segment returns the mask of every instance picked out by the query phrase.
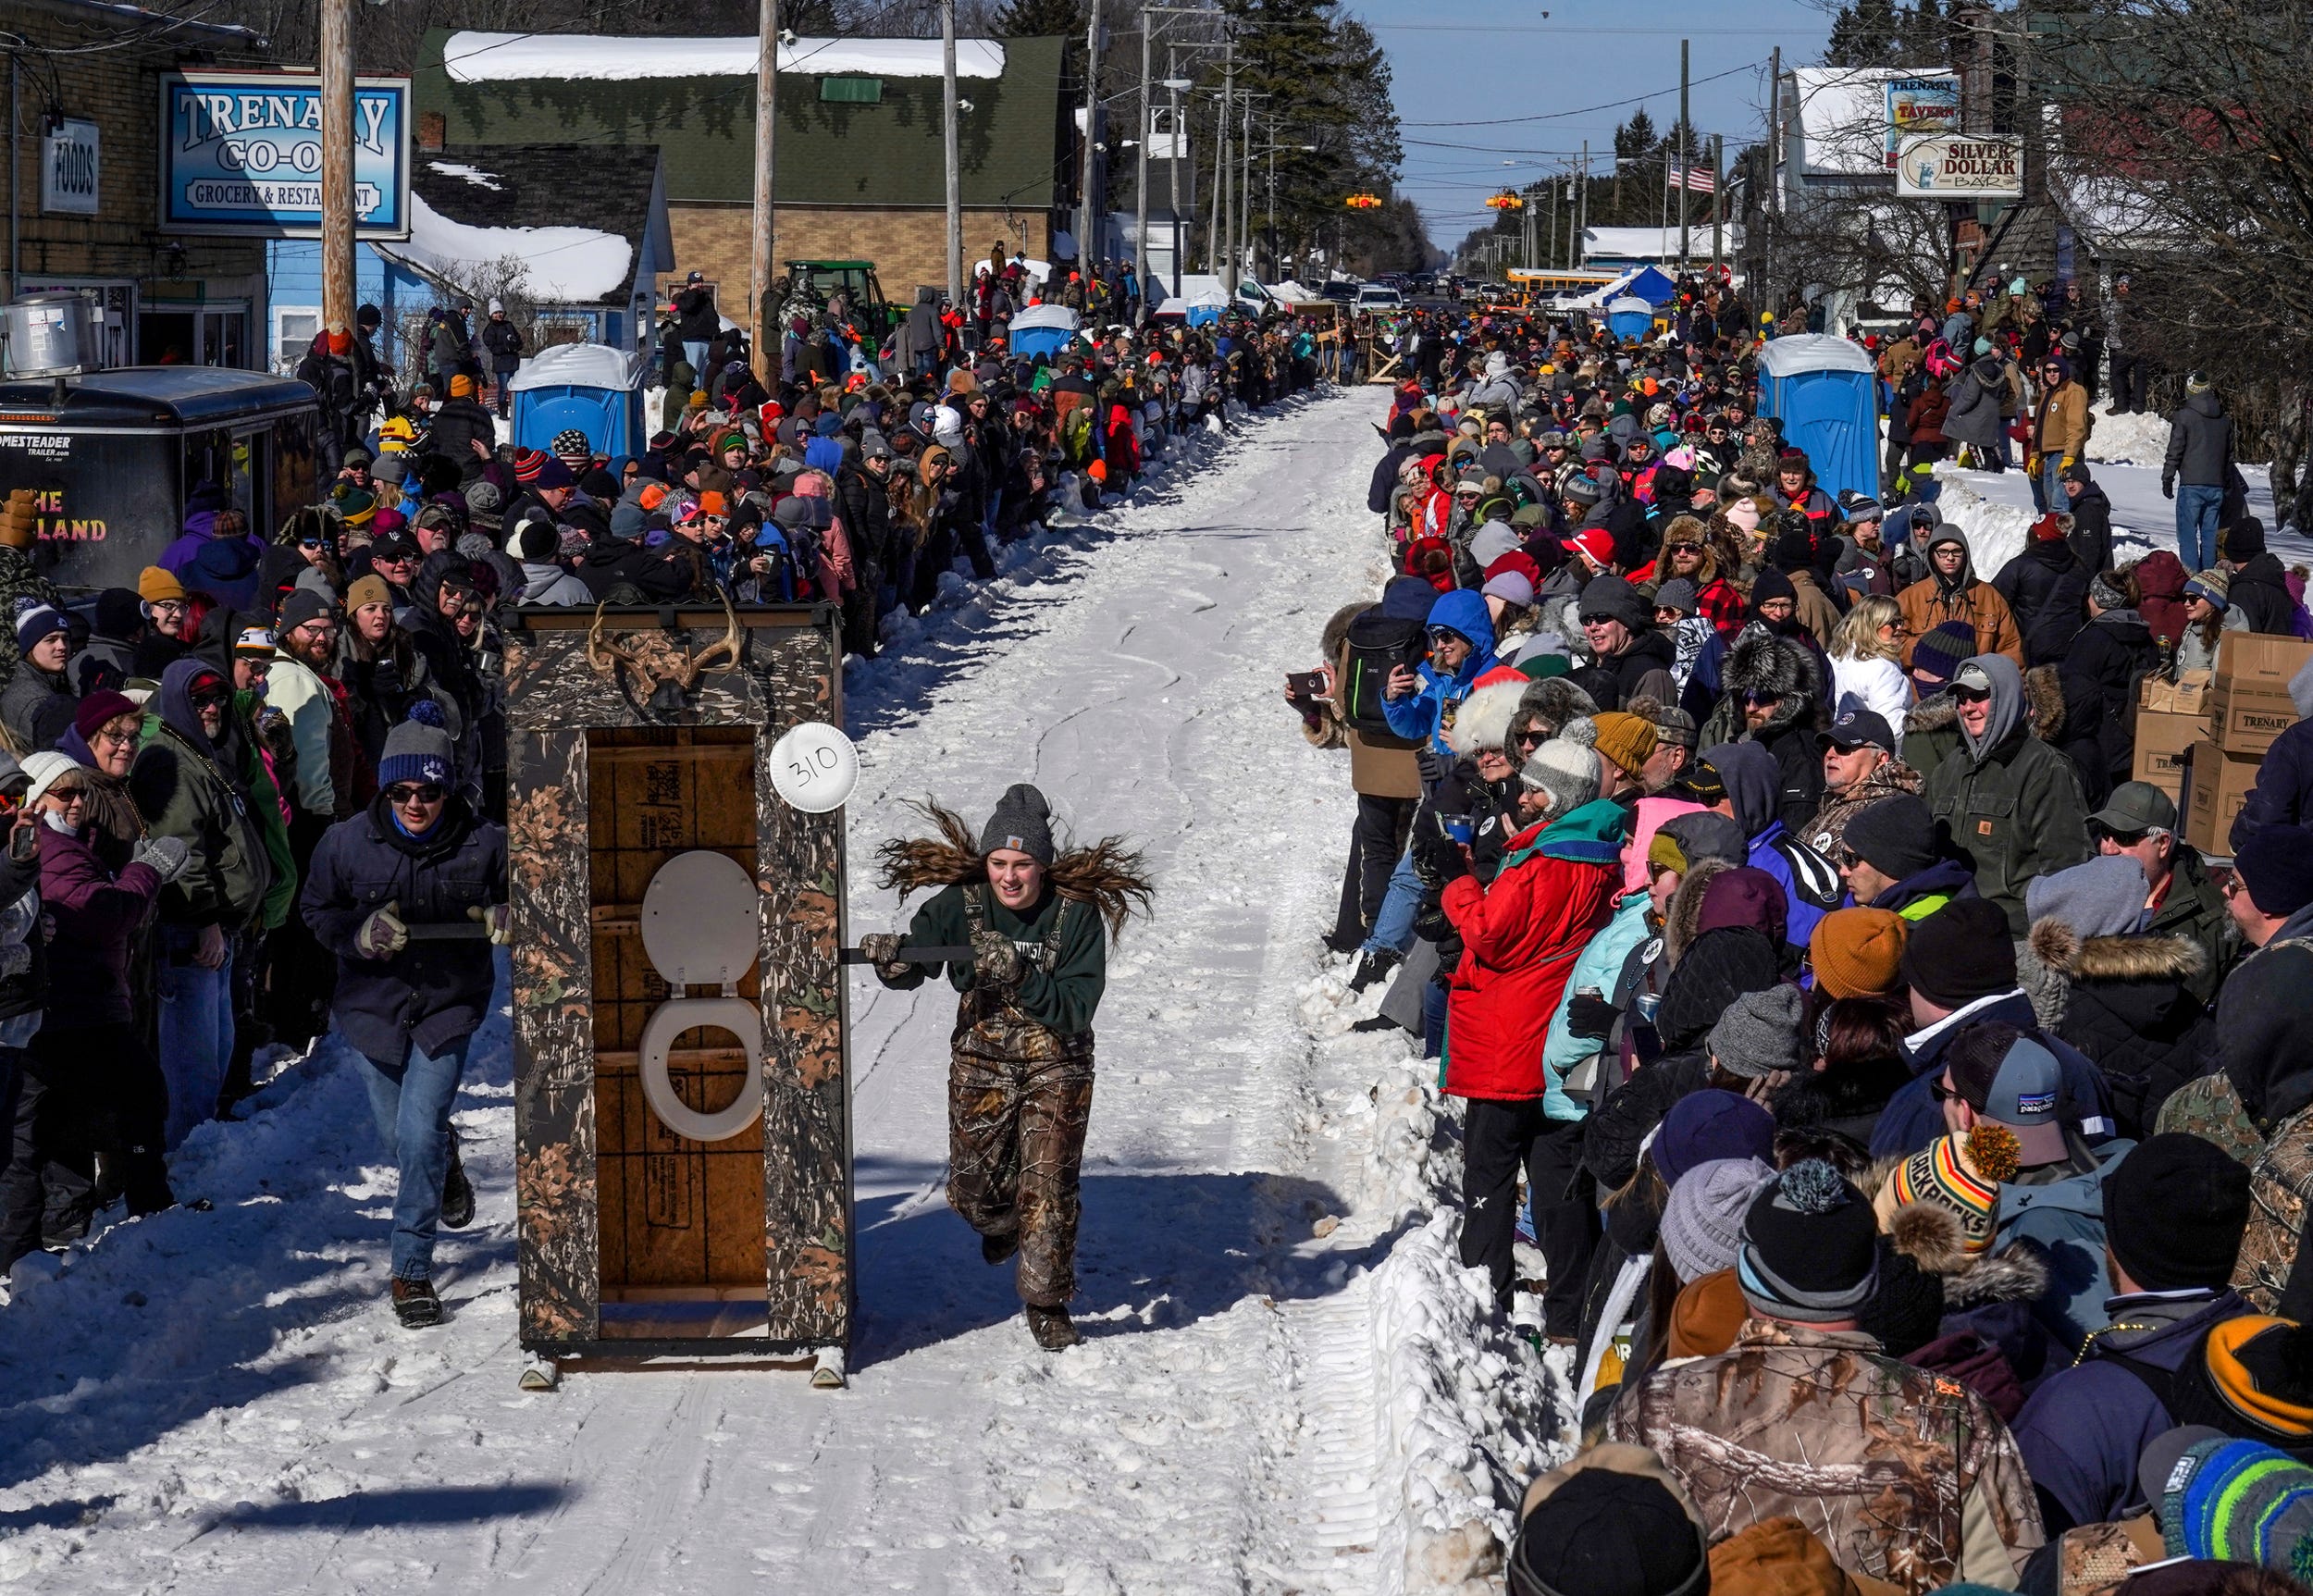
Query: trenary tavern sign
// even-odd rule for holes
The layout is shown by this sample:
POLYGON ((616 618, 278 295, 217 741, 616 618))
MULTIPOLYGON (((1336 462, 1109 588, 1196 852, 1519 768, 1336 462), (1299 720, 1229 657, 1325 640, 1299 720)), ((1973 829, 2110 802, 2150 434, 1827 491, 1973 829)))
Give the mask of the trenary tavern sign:
MULTIPOLYGON (((190 72, 165 74, 161 80, 160 228, 170 232, 317 238, 321 220, 321 115, 319 78, 311 74, 190 72)), ((409 237, 410 148, 408 79, 360 78, 355 83, 353 126, 355 230, 359 238, 394 240, 409 237)))

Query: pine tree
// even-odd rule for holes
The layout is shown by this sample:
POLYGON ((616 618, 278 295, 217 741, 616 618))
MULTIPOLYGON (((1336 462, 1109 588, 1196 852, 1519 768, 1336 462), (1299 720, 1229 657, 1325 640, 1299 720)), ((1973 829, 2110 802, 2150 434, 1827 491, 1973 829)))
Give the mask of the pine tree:
POLYGON ((1081 0, 1007 0, 993 19, 993 32, 999 38, 1059 36, 1081 36, 1086 28, 1081 0))

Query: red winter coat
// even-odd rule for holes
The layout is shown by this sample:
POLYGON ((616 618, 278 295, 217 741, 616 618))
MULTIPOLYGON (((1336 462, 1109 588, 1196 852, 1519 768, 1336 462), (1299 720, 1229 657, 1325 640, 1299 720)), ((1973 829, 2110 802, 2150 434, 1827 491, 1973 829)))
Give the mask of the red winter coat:
POLYGON ((2174 646, 2181 642, 2187 621, 2183 589, 2188 575, 2175 553, 2162 549, 2145 557, 2134 569, 2139 594, 2138 613, 2155 638, 2174 646))
POLYGON ((1610 919, 1621 884, 1618 860, 1622 814, 1616 806, 1596 802, 1548 825, 1531 826, 1510 840, 1508 861, 1488 887, 1467 874, 1446 884, 1441 906, 1466 947, 1450 984, 1443 1090, 1453 1095, 1493 1100, 1532 1100, 1544 1095, 1543 1048, 1548 1028, 1578 954, 1610 919))

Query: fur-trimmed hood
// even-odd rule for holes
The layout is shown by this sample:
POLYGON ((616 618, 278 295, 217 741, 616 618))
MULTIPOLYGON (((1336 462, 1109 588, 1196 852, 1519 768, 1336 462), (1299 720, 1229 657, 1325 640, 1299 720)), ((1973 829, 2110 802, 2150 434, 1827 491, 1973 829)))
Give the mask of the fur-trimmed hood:
POLYGON ((2063 693, 2058 668, 2054 665, 2043 665, 2025 672, 2022 678, 2024 703, 2029 727, 2033 735, 2047 742, 2054 743, 2062 732, 2065 721, 2063 693))
POLYGON ((1665 908, 1664 934, 1665 951, 1671 963, 1675 966, 1696 939, 1703 895, 1713 878, 1738 866, 1722 858, 1705 857, 1686 872, 1665 908))
MULTIPOLYGON (((1779 699, 1766 725, 1751 734, 1752 737, 1792 723, 1812 719, 1819 688, 1813 662, 1802 646, 1762 630, 1747 627, 1729 650, 1721 671, 1725 700, 1738 704, 1742 695, 1749 692, 1775 692, 1779 699)), ((1742 733, 1742 717, 1738 711, 1729 730, 1742 733)))
POLYGON ((2199 944, 2186 935, 2133 934, 2080 938, 2069 924, 2050 915, 2033 923, 2027 940, 2029 951, 2049 971, 2071 980, 2189 980, 2204 971, 2208 957, 2199 944))
POLYGON ((1913 1203, 1898 1209, 1889 1225, 1889 1240, 1894 1248, 1911 1257, 1923 1270, 1943 1278, 1946 1312, 1956 1312, 1998 1302, 2031 1303, 2039 1300, 2048 1290, 2048 1269, 2044 1256, 2033 1247, 2017 1243, 1997 1252, 1971 1255, 1964 1250, 1958 1217, 1934 1203, 1913 1203))
POLYGON ((1933 732, 1949 729, 1956 725, 1957 704, 1948 688, 1917 702, 1907 711, 1902 730, 1907 734, 1914 732, 1933 732))
POLYGON ((1338 659, 1346 644, 1346 629, 1355 618, 1375 606, 1369 601, 1358 601, 1342 606, 1326 623, 1321 635, 1321 657, 1330 664, 1338 659))

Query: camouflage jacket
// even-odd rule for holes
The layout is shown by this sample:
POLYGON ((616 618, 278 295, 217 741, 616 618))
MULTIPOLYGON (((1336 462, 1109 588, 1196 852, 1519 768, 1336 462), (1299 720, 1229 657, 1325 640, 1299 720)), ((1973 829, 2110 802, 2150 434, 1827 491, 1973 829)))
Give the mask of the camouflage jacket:
POLYGON ((1900 760, 1893 760, 1859 785, 1842 793, 1827 792, 1816 815, 1800 834, 1805 842, 1836 864, 1840 862, 1847 825, 1856 813, 1876 802, 1896 796, 1918 797, 1923 786, 1923 776, 1900 760))
POLYGON ((1727 1353, 1658 1370, 1616 1401, 1607 1438, 1652 1448, 1687 1487, 1713 1541, 1768 1517, 1795 1516, 1824 1541, 1842 1567, 1918 1594, 1960 1579, 2011 1588, 2025 1555, 2041 1545, 2045 1533, 2027 1475, 2010 1433, 1981 1396, 1954 1381, 1885 1357, 1872 1336, 1750 1319, 1727 1353))
POLYGON ((2313 1107, 2282 1120, 2250 1163, 2251 1174, 2251 1208, 2231 1283, 2257 1313, 2276 1314, 2297 1253, 2306 1220, 2307 1193, 2313 1191, 2313 1107))
POLYGON ((2220 1070, 2197 1078, 2178 1088, 2161 1104, 2154 1127, 2158 1133, 2178 1132, 2195 1135, 2212 1143, 2245 1167, 2254 1168, 2265 1150, 2265 1140, 2257 1132, 2229 1076, 2220 1070))

